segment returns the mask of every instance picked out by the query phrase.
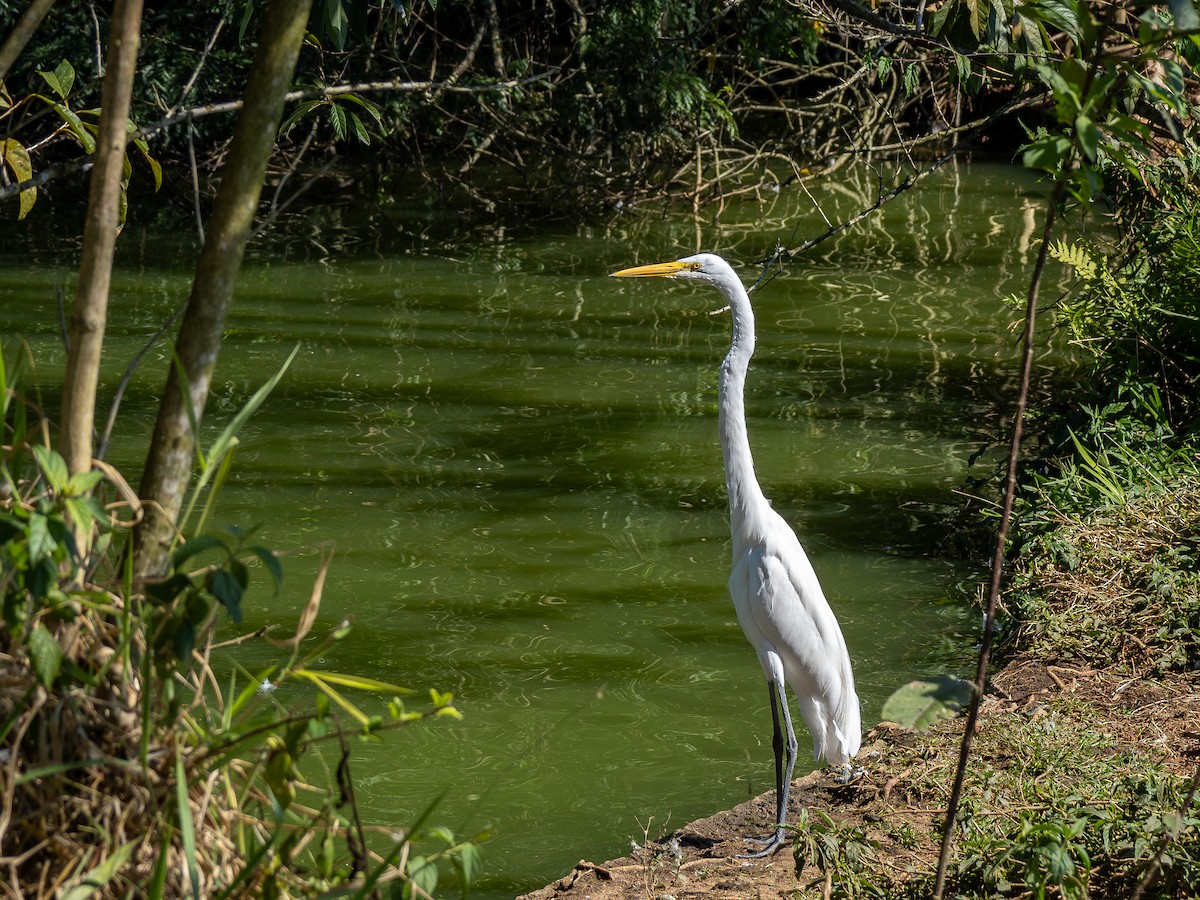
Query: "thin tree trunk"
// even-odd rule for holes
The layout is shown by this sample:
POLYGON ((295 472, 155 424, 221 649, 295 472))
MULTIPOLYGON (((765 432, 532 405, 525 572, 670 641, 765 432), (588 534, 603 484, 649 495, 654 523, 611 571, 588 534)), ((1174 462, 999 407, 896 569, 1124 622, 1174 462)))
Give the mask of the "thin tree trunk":
POLYGON ((114 6, 107 56, 107 72, 103 82, 99 131, 95 152, 78 285, 68 336, 70 342, 64 387, 60 442, 71 474, 91 469, 95 404, 122 190, 122 169, 128 137, 127 126, 139 41, 142 0, 117 0, 114 6))
POLYGON ((186 376, 182 383, 176 365, 170 368, 140 490, 147 514, 135 533, 135 574, 142 579, 163 575, 176 529, 176 521, 191 479, 196 440, 190 425, 185 388, 198 420, 206 403, 237 276, 259 200, 265 174, 307 21, 311 0, 270 0, 226 165, 222 177, 174 353, 186 376))
POLYGON ((4 79, 50 9, 56 0, 34 0, 0 47, 0 80, 4 79))

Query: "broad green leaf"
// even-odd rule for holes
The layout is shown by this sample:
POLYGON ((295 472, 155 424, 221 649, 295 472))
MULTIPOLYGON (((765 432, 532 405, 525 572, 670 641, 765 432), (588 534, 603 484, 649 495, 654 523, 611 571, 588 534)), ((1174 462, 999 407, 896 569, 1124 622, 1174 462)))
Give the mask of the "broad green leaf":
POLYGON ((66 101, 72 89, 75 79, 75 71, 69 60, 63 59, 56 68, 54 73, 57 81, 61 88, 61 97, 66 101))
POLYGON ((366 99, 354 93, 343 94, 339 98, 339 102, 347 102, 357 104, 369 114, 374 119, 377 124, 382 124, 382 115, 377 105, 366 99))
POLYGON ((79 472, 70 477, 65 488, 65 493, 74 497, 79 497, 90 493, 104 478, 103 472, 94 469, 84 472, 79 472))
POLYGON ((1081 150, 1089 162, 1095 163, 1101 138, 1101 133, 1092 119, 1084 115, 1079 115, 1075 121, 1075 129, 1081 150))
POLYGON ((349 28, 349 20, 342 0, 325 0, 325 25, 334 45, 339 52, 345 48, 345 43, 349 28))
POLYGON ((57 494, 65 493, 69 478, 68 467, 63 457, 55 451, 40 444, 33 447, 34 456, 50 487, 57 494))
POLYGON ((982 41, 987 33, 988 18, 990 11, 990 0, 964 0, 969 13, 969 24, 972 32, 977 40, 982 41))
POLYGON ((240 624, 242 620, 241 600, 245 591, 234 574, 225 569, 216 569, 211 574, 209 581, 209 587, 211 592, 226 609, 235 624, 240 624))
POLYGON ((27 534, 28 534, 28 545, 27 552, 31 563, 37 563, 46 558, 52 557, 56 544, 50 532, 49 522, 46 516, 40 513, 32 513, 29 518, 27 534))
POLYGON ((346 136, 347 123, 345 111, 337 104, 330 105, 330 122, 336 136, 339 140, 343 140, 346 136))
POLYGON ((56 73, 52 72, 44 71, 39 70, 39 74, 54 93, 64 100, 66 96, 56 73))
POLYGON ((1023 164, 1028 168, 1054 173, 1058 170, 1070 149, 1070 141, 1063 135, 1047 135, 1041 136, 1025 146, 1023 154, 1023 164))
POLYGON ((364 145, 370 145, 370 137, 368 132, 358 115, 352 111, 347 111, 346 116, 352 132, 358 141, 364 145))
POLYGON ((298 121, 304 117, 314 109, 325 104, 325 100, 307 100, 298 104, 296 108, 287 118, 280 127, 279 134, 286 134, 298 121))
MULTIPOLYGON (((32 163, 27 149, 15 139, 7 138, 0 141, 0 152, 4 161, 13 173, 17 183, 28 181, 33 177, 32 163)), ((19 192, 19 204, 18 221, 23 220, 32 208, 37 198, 37 188, 30 188, 19 192)))
POLYGON ((915 680, 895 691, 885 703, 882 712, 883 718, 915 731, 923 731, 939 720, 956 716, 970 701, 974 686, 969 682, 950 676, 939 676, 930 680, 915 680))
POLYGON ((76 113, 62 104, 45 97, 40 97, 55 110, 64 121, 71 132, 82 145, 86 153, 90 154, 94 153, 96 140, 88 127, 76 113))
POLYGON ((959 83, 964 83, 969 79, 971 72, 971 63, 969 58, 963 54, 955 53, 954 57, 956 65, 957 75, 959 83))
POLYGON ((438 879, 437 865, 423 857, 414 857, 409 860, 408 875, 414 886, 430 896, 435 896, 438 879))
POLYGON ((29 634, 28 649, 32 668, 42 685, 48 688, 52 686, 60 671, 63 658, 63 650, 58 641, 41 622, 38 622, 29 634))
POLYGON ((196 631, 192 622, 187 619, 176 620, 176 628, 174 636, 174 644, 177 657, 185 665, 190 662, 195 645, 196 637, 196 631))
POLYGON ((480 861, 480 849, 475 843, 465 843, 460 848, 458 854, 454 860, 463 889, 468 888, 473 884, 475 876, 479 869, 480 861))
POLYGON ((179 570, 186 561, 205 551, 219 547, 223 549, 227 549, 223 541, 216 536, 205 534, 190 539, 174 551, 171 556, 172 567, 179 570))
POLYGON ((64 502, 65 511, 73 526, 81 533, 90 533, 94 526, 107 524, 107 518, 103 506, 97 499, 90 497, 69 497, 64 502))

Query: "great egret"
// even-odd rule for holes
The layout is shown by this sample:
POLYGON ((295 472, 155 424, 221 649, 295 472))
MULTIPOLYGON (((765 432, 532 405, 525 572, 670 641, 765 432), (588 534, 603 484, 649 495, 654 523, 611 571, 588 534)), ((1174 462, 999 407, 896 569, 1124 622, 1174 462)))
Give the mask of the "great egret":
POLYGON ((732 343, 719 372, 719 430, 727 486, 732 542, 732 572, 728 585, 739 622, 767 677, 773 722, 777 815, 774 834, 746 840, 765 845, 749 857, 769 856, 785 843, 786 814, 797 746, 784 686, 790 684, 812 738, 815 758, 844 768, 859 750, 861 738, 860 713, 849 656, 840 628, 797 536, 766 499, 755 476, 744 410, 744 384, 755 343, 754 314, 747 292, 733 269, 718 255, 700 254, 675 261, 629 268, 611 274, 615 277, 664 277, 713 285, 723 294, 732 312, 732 343))

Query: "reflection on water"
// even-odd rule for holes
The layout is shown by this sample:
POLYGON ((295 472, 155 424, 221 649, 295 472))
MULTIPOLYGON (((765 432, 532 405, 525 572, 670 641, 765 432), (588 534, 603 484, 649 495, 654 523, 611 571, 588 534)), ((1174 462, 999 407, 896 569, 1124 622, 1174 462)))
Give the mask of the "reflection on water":
MULTIPOLYGON (((339 554, 325 593, 324 622, 353 615, 357 630, 327 659, 327 666, 409 685, 453 690, 466 721, 416 729, 353 751, 360 798, 370 821, 399 828, 444 792, 435 820, 463 832, 493 825, 483 897, 506 897, 555 878, 579 859, 618 856, 642 830, 676 826, 772 786, 767 690, 725 593, 729 550, 716 422, 716 368, 728 342, 728 321, 711 289, 611 281, 605 273, 630 265, 716 249, 755 279, 754 259, 825 227, 807 194, 784 192, 773 207, 726 208, 718 225, 671 217, 626 216, 576 229, 476 230, 456 237, 426 221, 396 221, 394 233, 334 232, 320 246, 303 239, 255 248, 241 281, 210 407, 210 427, 236 410, 299 341, 302 353, 278 391, 246 430, 224 507, 225 521, 262 525, 262 542, 281 549, 336 539, 339 554)), ((754 294, 760 336, 747 397, 751 439, 763 488, 804 540, 847 636, 869 727, 892 689, 917 674, 967 669, 975 621, 956 586, 972 574, 933 553, 937 510, 951 508, 994 398, 1011 396, 1014 365, 1006 295, 1025 289, 1038 200, 1027 174, 1000 166, 943 172, 837 240, 827 242, 754 294)), ((188 289, 187 273, 162 266, 169 236, 146 234, 127 241, 112 304, 106 387, 188 289)), ((20 256, 0 272, 6 335, 20 330, 34 346, 45 395, 53 398, 62 363, 48 297, 73 278, 61 255, 33 268, 20 256)), ((164 366, 161 350, 132 383, 114 453, 126 465, 138 465, 164 366)), ((316 555, 292 558, 281 597, 258 596, 248 624, 285 623, 304 600, 316 555)), ((871 181, 809 185, 824 214, 834 221, 873 199, 871 181)), ((247 665, 271 658, 248 649, 247 665)))

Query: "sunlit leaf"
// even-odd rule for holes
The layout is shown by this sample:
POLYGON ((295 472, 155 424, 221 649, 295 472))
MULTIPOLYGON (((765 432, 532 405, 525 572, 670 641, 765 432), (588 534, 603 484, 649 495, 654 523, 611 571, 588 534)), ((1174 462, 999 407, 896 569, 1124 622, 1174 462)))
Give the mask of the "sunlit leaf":
POLYGON ((405 695, 414 693, 413 690, 396 685, 363 676, 322 671, 310 673, 323 680, 351 688, 369 691, 405 695))
POLYGON ((63 457, 55 451, 39 444, 32 448, 39 467, 52 490, 57 494, 65 493, 69 478, 69 473, 67 465, 63 457))
POLYGON ((882 712, 883 718, 915 731, 923 731, 939 720, 956 716, 969 703, 974 687, 970 682, 950 676, 939 676, 929 680, 915 680, 895 691, 885 703, 882 712))
POLYGON ((69 60, 63 59, 56 68, 54 73, 57 81, 61 88, 61 97, 66 100, 71 92, 75 79, 75 71, 69 60))
MULTIPOLYGON (((5 163, 14 174, 16 182, 20 183, 31 180, 33 176, 31 159, 27 150, 19 141, 11 138, 0 140, 0 152, 5 163)), ((37 188, 30 188, 19 192, 19 205, 18 220, 23 220, 32 208, 37 198, 37 188)))

